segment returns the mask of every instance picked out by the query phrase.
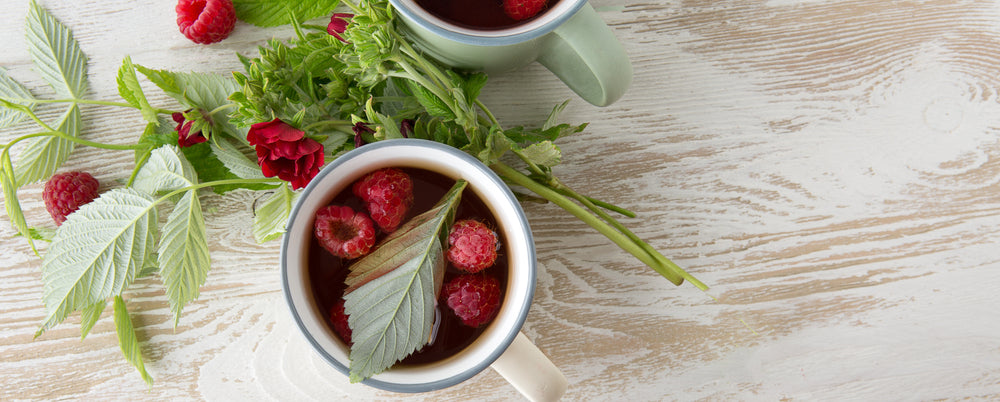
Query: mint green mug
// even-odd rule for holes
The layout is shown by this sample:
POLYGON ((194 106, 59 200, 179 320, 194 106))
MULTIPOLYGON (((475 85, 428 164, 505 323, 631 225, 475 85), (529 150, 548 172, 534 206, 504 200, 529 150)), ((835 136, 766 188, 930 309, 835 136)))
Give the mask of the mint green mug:
POLYGON ((402 19, 404 28, 418 46, 430 56, 450 66, 494 73, 508 72, 537 61, 552 72, 583 99, 597 106, 606 106, 619 99, 631 84, 633 72, 631 64, 622 44, 586 0, 560 0, 536 18, 523 24, 500 30, 477 30, 453 24, 439 18, 418 6, 414 0, 389 0, 402 19))

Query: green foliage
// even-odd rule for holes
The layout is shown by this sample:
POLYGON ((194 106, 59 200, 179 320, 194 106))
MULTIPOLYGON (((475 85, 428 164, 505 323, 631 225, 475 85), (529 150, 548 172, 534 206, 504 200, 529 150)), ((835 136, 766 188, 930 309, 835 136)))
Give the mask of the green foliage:
POLYGON ((255 210, 253 226, 253 232, 255 240, 259 243, 262 243, 279 238, 285 231, 286 224, 292 208, 300 192, 292 192, 286 184, 277 189, 275 193, 255 210))
POLYGON ((293 20, 302 21, 323 16, 329 16, 332 11, 340 2, 339 0, 234 0, 233 3, 238 20, 262 27, 268 27, 291 24, 293 20))
POLYGON ((29 52, 42 78, 52 87, 56 94, 62 97, 76 99, 82 97, 88 86, 87 80, 86 65, 87 60, 69 29, 63 25, 36 2, 32 0, 29 7, 26 30, 29 52))
POLYGON ((443 278, 446 261, 443 254, 449 228, 453 221, 455 212, 467 183, 460 179, 435 207, 413 218, 394 232, 369 254, 350 266, 351 271, 346 280, 345 311, 349 316, 349 324, 352 330, 350 377, 352 382, 361 381, 384 370, 426 344, 430 338, 434 317, 434 308, 443 278))
POLYGON ((148 385, 152 384, 153 380, 146 370, 144 364, 140 346, 131 318, 127 310, 124 299, 120 296, 114 296, 114 319, 120 347, 126 360, 135 367, 143 379, 148 385))
POLYGON ((62 321, 72 312, 88 307, 100 301, 119 294, 131 283, 139 269, 153 251, 157 214, 154 202, 150 196, 132 189, 115 189, 104 193, 98 198, 68 216, 66 221, 60 226, 52 243, 42 262, 43 295, 46 317, 36 336, 62 321))
MULTIPOLYGON (((34 105, 34 99, 30 93, 24 86, 17 82, 8 75, 6 69, 0 67, 0 98, 12 103, 24 106, 31 110, 34 105)), ((18 110, 6 107, 0 108, 0 128, 11 126, 18 123, 28 115, 18 110)))

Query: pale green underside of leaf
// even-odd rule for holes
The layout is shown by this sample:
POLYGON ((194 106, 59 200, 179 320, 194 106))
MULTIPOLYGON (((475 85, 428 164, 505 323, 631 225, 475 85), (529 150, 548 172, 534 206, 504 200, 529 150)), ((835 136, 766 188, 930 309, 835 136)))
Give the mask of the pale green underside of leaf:
POLYGON ((0 172, 0 186, 2 186, 5 208, 7 215, 11 220, 11 223, 21 236, 26 237, 33 251, 37 251, 30 233, 30 229, 26 221, 20 204, 20 200, 17 197, 17 187, 15 183, 15 179, 9 174, 10 170, 9 166, 5 166, 2 172, 0 172))
POLYGON ((214 140, 210 142, 212 152, 229 171, 238 177, 245 179, 256 179, 265 178, 260 167, 256 162, 251 160, 234 146, 231 142, 224 138, 214 140))
POLYGON ((81 313, 81 339, 85 339, 102 314, 105 309, 107 304, 107 300, 101 300, 84 308, 81 313))
POLYGON ((137 173, 133 183, 132 188, 150 195, 154 195, 161 191, 170 191, 190 186, 198 182, 197 175, 194 169, 176 146, 172 145, 164 145, 152 151, 149 157, 137 173))
MULTIPOLYGON (((34 103, 29 101, 35 99, 26 88, 9 76, 4 68, 0 67, 0 97, 4 98, 11 102, 27 106, 30 110, 34 108, 34 103)), ((0 105, 0 128, 4 128, 18 123, 26 118, 27 115, 18 111, 0 105)))
POLYGON ((210 265, 210 260, 204 218, 196 190, 186 191, 176 204, 162 229, 162 236, 158 250, 160 266, 160 275, 163 280, 174 317, 175 327, 179 320, 182 309, 186 303, 198 297, 200 286, 204 284, 210 265))
POLYGON ((233 3, 237 16, 240 20, 257 26, 266 27, 288 24, 292 22, 289 16, 290 11, 298 21, 304 21, 314 18, 332 15, 333 10, 341 2, 337 0, 234 0, 233 3))
POLYGON ((255 240, 259 243, 263 243, 278 238, 284 233, 291 210, 300 192, 295 192, 289 191, 287 186, 282 186, 264 203, 260 207, 256 209, 253 225, 253 232, 255 240))
POLYGON ((559 148, 550 141, 545 141, 532 144, 522 150, 523 155, 529 160, 536 165, 551 167, 558 165, 561 160, 561 152, 559 148))
POLYGON ((121 97, 133 106, 139 109, 142 116, 148 123, 158 124, 158 116, 156 111, 149 103, 137 78, 135 67, 130 58, 127 55, 124 59, 117 76, 118 90, 121 97))
POLYGON ((71 312, 85 308, 109 297, 119 295, 131 282, 155 247, 154 233, 157 225, 157 212, 151 196, 127 188, 110 190, 69 216, 59 228, 42 262, 43 300, 47 315, 36 336, 64 320, 71 312))
MULTIPOLYGON (((27 146, 20 151, 19 157, 14 167, 17 188, 48 178, 53 175, 56 171, 68 158, 75 147, 75 143, 58 137, 50 136, 37 137, 26 140, 27 146)), ((82 122, 79 107, 73 103, 62 117, 60 123, 56 129, 72 137, 79 137, 82 122)))
MULTIPOLYGON (((221 106, 230 104, 228 97, 241 88, 231 76, 225 76, 218 74, 189 72, 189 73, 150 69, 136 64, 135 68, 167 94, 188 107, 201 109, 209 112, 221 106)), ((241 130, 232 125, 225 116, 221 115, 213 120, 215 127, 236 138, 240 137, 241 130)))
POLYGON ((54 90, 61 97, 73 99, 79 99, 87 89, 86 64, 87 60, 69 29, 63 25, 33 0, 30 5, 29 13, 27 18, 26 35, 29 51, 41 76, 54 90))
POLYGON ((153 379, 145 369, 141 350, 134 326, 126 307, 124 299, 120 296, 116 296, 114 302, 114 317, 115 325, 120 347, 123 354, 127 361, 135 367, 145 382, 149 385, 153 384, 153 379))
POLYGON ((346 281, 345 310, 349 317, 353 343, 350 355, 350 378, 352 382, 361 381, 385 370, 427 343, 431 335, 435 303, 442 281, 446 263, 443 253, 443 245, 466 183, 459 180, 436 206, 424 213, 413 218, 394 232, 369 255, 354 263, 346 281))

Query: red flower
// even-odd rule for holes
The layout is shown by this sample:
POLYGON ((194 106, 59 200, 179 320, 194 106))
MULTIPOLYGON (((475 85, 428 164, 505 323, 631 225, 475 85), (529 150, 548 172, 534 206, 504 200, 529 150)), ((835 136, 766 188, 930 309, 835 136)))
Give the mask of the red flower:
POLYGON ((176 128, 178 135, 178 146, 182 148, 191 146, 200 143, 206 142, 207 139, 200 130, 194 133, 189 133, 193 123, 193 120, 186 120, 183 113, 179 112, 175 112, 171 115, 173 120, 177 123, 176 128))
POLYGON ((324 162, 323 146, 313 139, 306 137, 304 132, 293 127, 276 118, 272 121, 253 124, 248 132, 247 139, 255 148, 263 174, 267 177, 277 177, 291 183, 293 189, 299 189, 305 187, 308 183, 319 171, 324 162))
POLYGON ((353 14, 345 13, 334 13, 331 17, 330 23, 328 24, 327 31, 329 34, 335 37, 342 42, 347 42, 340 34, 345 32, 350 20, 353 16, 353 14))

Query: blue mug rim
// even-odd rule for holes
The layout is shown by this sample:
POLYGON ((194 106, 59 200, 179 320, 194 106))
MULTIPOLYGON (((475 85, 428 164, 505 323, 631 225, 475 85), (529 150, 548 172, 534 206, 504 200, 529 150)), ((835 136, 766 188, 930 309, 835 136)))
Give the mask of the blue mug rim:
POLYGON ((507 35, 478 35, 451 30, 434 22, 402 4, 402 0, 389 0, 393 9, 407 20, 415 23, 424 29, 431 32, 440 37, 456 42, 470 45, 483 46, 506 46, 520 43, 540 37, 552 31, 567 21, 583 8, 589 0, 559 0, 563 1, 576 1, 567 11, 555 18, 531 30, 507 35))
POLYGON ((351 159, 359 157, 374 149, 402 145, 412 145, 442 150, 468 162, 478 170, 485 173, 492 182, 500 187, 506 201, 516 206, 516 213, 523 223, 525 240, 529 246, 528 252, 530 285, 526 292, 526 302, 518 312, 516 322, 504 336, 502 340, 486 359, 467 370, 450 377, 427 383, 403 384, 379 380, 373 377, 363 380, 362 384, 389 391, 405 393, 416 393, 438 390, 456 385, 474 376, 488 367, 502 355, 518 335, 525 321, 534 297, 537 274, 536 253, 531 229, 528 221, 516 198, 499 176, 477 159, 466 153, 448 145, 428 140, 416 139, 393 139, 367 144, 343 154, 323 168, 307 185, 291 210, 280 249, 280 267, 284 297, 296 325, 315 351, 326 361, 343 374, 349 376, 349 368, 325 351, 313 335, 308 332, 299 312, 296 308, 291 295, 288 274, 289 269, 286 257, 290 239, 287 234, 305 199, 316 189, 323 178, 339 166, 351 159))

